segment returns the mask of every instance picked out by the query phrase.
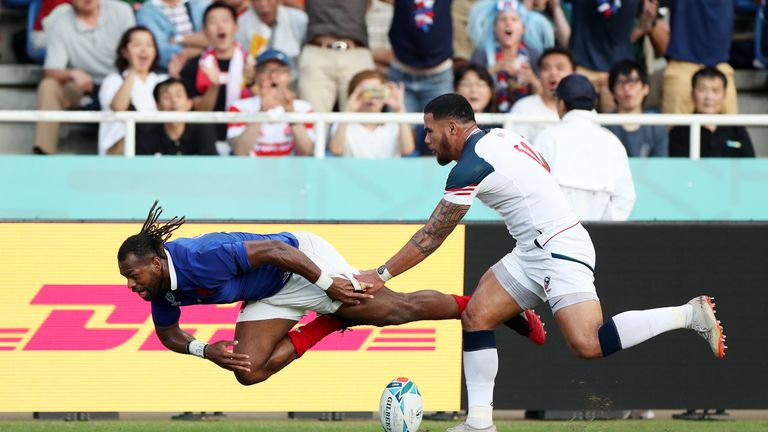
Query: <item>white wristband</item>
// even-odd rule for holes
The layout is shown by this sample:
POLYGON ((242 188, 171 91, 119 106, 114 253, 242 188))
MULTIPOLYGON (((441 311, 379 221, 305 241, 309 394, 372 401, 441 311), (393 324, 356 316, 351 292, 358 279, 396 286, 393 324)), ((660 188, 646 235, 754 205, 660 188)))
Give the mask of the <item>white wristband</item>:
POLYGON ((326 291, 331 287, 333 283, 333 279, 326 273, 325 272, 321 272, 321 274, 315 284, 316 285, 325 291, 326 291))
POLYGON ((184 35, 180 34, 176 34, 174 37, 174 42, 177 44, 183 44, 185 38, 184 35))
POLYGON ((377 273, 381 279, 385 282, 386 282, 393 278, 394 277, 388 270, 386 266, 387 265, 382 265, 377 269, 377 273))
POLYGON ((187 343, 187 352, 192 355, 202 358, 206 358, 206 349, 208 344, 195 339, 187 343))

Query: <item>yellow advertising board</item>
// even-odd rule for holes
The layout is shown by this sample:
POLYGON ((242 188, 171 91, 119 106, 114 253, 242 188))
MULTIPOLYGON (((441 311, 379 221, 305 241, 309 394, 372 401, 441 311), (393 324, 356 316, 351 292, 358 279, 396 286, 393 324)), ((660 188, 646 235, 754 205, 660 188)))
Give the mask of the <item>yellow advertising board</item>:
MULTIPOLYGON (((403 375, 415 380, 423 394, 425 411, 458 411, 460 404, 461 368, 461 330, 459 320, 417 322, 395 327, 380 328, 364 326, 328 336, 305 355, 263 383, 248 387, 239 385, 231 373, 206 360, 165 350, 154 335, 149 305, 129 290, 117 270, 116 251, 123 240, 139 230, 140 223, 0 223, 0 412, 44 411, 376 411, 381 392, 391 379, 403 375)), ((186 223, 173 236, 184 237, 215 231, 243 231, 261 233, 285 231, 310 231, 328 239, 352 265, 363 269, 376 267, 399 249, 419 227, 415 225, 342 225, 206 224, 186 223)), ((442 247, 420 265, 388 283, 390 289, 407 292, 430 288, 447 293, 463 292, 464 227, 460 225, 442 247)), ((182 308, 181 326, 201 340, 210 341, 232 338, 238 305, 196 305, 182 308)))

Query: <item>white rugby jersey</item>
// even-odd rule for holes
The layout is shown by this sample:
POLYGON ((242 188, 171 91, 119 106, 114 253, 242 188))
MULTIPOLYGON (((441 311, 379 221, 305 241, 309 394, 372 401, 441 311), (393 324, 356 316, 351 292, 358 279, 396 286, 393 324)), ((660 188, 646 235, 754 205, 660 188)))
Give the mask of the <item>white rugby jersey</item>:
POLYGON ((471 205, 475 196, 487 206, 497 211, 505 222, 509 232, 521 247, 537 245, 542 247, 557 234, 580 223, 564 197, 558 184, 549 172, 549 167, 544 159, 522 136, 504 129, 475 130, 467 140, 460 158, 449 174, 443 199, 456 204, 471 205))

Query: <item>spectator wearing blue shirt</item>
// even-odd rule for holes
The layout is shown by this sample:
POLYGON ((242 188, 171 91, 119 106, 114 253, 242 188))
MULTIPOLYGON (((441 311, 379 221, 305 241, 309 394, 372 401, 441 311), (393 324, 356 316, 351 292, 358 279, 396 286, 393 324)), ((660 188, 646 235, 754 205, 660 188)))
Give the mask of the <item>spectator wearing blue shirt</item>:
POLYGON ((389 64, 388 79, 396 83, 404 82, 406 110, 410 112, 421 112, 424 106, 432 99, 445 93, 451 93, 453 86, 452 60, 453 52, 453 28, 451 14, 451 0, 445 0, 430 2, 415 2, 411 0, 394 0, 394 14, 389 33, 389 37, 394 53, 394 57, 389 64))
POLYGON ((145 26, 151 30, 158 44, 159 64, 162 69, 167 69, 174 56, 179 56, 179 61, 183 66, 184 60, 192 58, 200 54, 210 43, 202 32, 203 24, 203 13, 210 3, 210 0, 146 0, 136 14, 137 23, 145 26))
POLYGON ((642 13, 644 4, 643 0, 608 0, 592 1, 582 0, 572 2, 572 31, 568 46, 578 66, 577 72, 588 77, 598 91, 599 99, 598 109, 602 112, 612 112, 614 108, 612 95, 608 86, 608 73, 612 64, 617 60, 633 57, 632 39, 636 20, 642 13))
MULTIPOLYGON (((644 67, 636 61, 627 59, 616 63, 611 69, 609 75, 609 85, 615 100, 618 114, 641 114, 644 100, 650 92, 650 87, 648 75, 644 67)), ((615 134, 623 144, 629 157, 644 157, 655 156, 664 157, 669 156, 667 128, 663 125, 643 125, 627 123, 627 124, 606 126, 606 128, 615 134)))
POLYGON ((725 99, 723 105, 723 114, 734 114, 738 113, 736 88, 734 82, 734 69, 728 64, 734 20, 734 0, 670 0, 670 27, 671 31, 669 43, 666 53, 668 64, 664 76, 664 91, 661 110, 665 113, 680 113, 687 114, 693 112, 694 106, 691 97, 691 80, 693 75, 704 66, 714 66, 725 75, 727 81, 725 99))

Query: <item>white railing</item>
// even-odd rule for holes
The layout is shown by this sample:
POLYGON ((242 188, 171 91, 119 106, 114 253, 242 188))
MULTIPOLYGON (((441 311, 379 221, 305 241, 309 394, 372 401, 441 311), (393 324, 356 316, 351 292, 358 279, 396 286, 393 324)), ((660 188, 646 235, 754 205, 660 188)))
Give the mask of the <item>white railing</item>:
MULTIPOLYGON (((175 122, 198 123, 236 123, 269 122, 314 123, 316 138, 314 155, 318 158, 325 157, 326 137, 329 124, 346 122, 365 123, 383 122, 396 123, 421 124, 424 116, 420 113, 284 113, 279 114, 265 113, 197 112, 137 112, 133 111, 115 112, 83 111, 0 111, 0 122, 35 122, 46 121, 76 123, 97 123, 107 121, 124 122, 127 131, 124 144, 126 156, 135 156, 135 123, 156 123, 175 122)), ((629 124, 654 125, 687 125, 691 127, 690 140, 690 159, 700 159, 700 127, 704 124, 754 126, 768 126, 768 114, 717 115, 641 114, 637 115, 621 114, 601 114, 596 117, 598 122, 604 125, 629 124)), ((546 117, 483 113, 475 115, 479 124, 502 124, 505 128, 513 130, 516 123, 556 123, 557 121, 546 117)))

